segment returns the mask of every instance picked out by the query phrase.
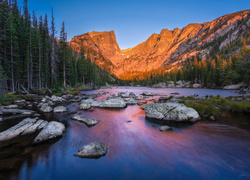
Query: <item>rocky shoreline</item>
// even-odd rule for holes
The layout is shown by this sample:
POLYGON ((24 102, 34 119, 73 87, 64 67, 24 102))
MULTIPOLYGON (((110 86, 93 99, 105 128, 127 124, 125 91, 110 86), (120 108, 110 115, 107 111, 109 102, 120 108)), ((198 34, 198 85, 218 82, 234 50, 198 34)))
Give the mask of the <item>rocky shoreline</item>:
MULTIPOLYGON (((127 107, 136 105, 141 106, 145 113, 145 118, 150 120, 156 123, 160 121, 165 124, 158 129, 161 131, 173 130, 171 126, 165 126, 174 123, 178 124, 183 123, 194 123, 200 120, 201 116, 195 109, 185 105, 179 102, 190 102, 190 98, 185 100, 174 96, 179 96, 179 93, 171 93, 172 96, 161 96, 151 92, 144 92, 138 95, 132 92, 119 92, 116 94, 112 94, 104 90, 100 90, 97 94, 88 94, 80 93, 75 95, 67 94, 59 96, 41 96, 27 100, 24 99, 15 101, 13 104, 6 106, 0 106, 0 125, 7 123, 11 120, 22 119, 21 121, 6 129, 2 129, 2 133, 0 130, 0 150, 2 149, 6 150, 23 142, 24 138, 29 140, 22 146, 25 147, 34 146, 38 144, 62 137, 67 128, 64 123, 60 122, 44 120, 40 118, 47 114, 58 114, 62 113, 72 118, 68 118, 83 123, 90 128, 99 124, 102 120, 93 119, 85 117, 76 111, 71 111, 67 108, 67 104, 74 103, 78 104, 78 111, 95 111, 95 108, 116 109, 123 109, 127 107), (104 95, 108 96, 103 100, 96 100, 97 97, 100 97, 104 95)), ((106 154, 108 147, 100 142, 84 146, 75 156, 87 158, 95 158, 100 157, 106 154)), ((212 114, 202 114, 202 119, 203 118, 208 118, 211 120, 216 120, 212 114)), ((192 98, 196 98, 195 94, 192 98)))

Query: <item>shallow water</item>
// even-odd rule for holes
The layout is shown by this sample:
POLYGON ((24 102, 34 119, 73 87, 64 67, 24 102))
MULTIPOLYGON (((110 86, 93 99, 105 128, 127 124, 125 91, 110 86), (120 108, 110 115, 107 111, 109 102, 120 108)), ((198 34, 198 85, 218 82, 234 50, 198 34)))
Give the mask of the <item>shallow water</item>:
MULTIPOLYGON (((22 157, 16 170, 1 173, 0 178, 7 179, 33 179, 37 180, 42 179, 136 179, 140 178, 145 179, 250 179, 250 132, 233 125, 202 121, 194 125, 178 128, 174 126, 173 131, 161 132, 159 129, 160 125, 156 124, 145 119, 144 111, 140 109, 140 106, 134 105, 122 110, 112 110, 95 108, 93 112, 85 111, 78 111, 82 114, 89 117, 101 120, 99 124, 93 127, 89 128, 83 123, 70 120, 70 115, 62 114, 55 117, 50 117, 49 120, 57 119, 67 124, 66 131, 62 138, 55 142, 37 146, 32 149, 32 153, 28 153, 22 157), (73 156, 81 146, 94 141, 99 141, 103 142, 108 146, 109 150, 107 155, 98 159, 83 159, 73 156)), ((203 96, 207 95, 216 95, 227 96, 232 95, 230 91, 217 90, 175 89, 167 92, 163 89, 129 88, 130 89, 118 88, 119 89, 98 90, 99 92, 108 91, 112 94, 118 91, 132 91, 139 94, 145 91, 151 91, 166 95, 172 92, 178 92, 182 95, 190 95, 195 93, 203 96)), ((69 111, 77 108, 79 103, 73 103, 68 105, 69 111)), ((98 91, 87 91, 83 93, 95 93, 98 91)), ((106 95, 97 99, 101 99, 110 94, 106 95)))

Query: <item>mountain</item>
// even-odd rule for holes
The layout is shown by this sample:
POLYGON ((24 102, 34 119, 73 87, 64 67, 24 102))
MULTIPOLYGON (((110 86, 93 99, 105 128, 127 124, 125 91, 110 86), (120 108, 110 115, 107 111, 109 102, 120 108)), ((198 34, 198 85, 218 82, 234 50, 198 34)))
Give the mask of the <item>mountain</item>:
POLYGON ((92 56, 92 61, 96 61, 97 64, 106 67, 118 77, 127 72, 139 72, 148 71, 162 67, 169 64, 173 65, 194 56, 198 56, 204 59, 211 56, 213 53, 217 53, 224 47, 243 36, 250 28, 250 10, 245 10, 220 17, 210 22, 200 23, 193 23, 188 25, 182 29, 176 28, 173 30, 163 29, 160 34, 154 33, 145 41, 132 48, 121 50, 118 45, 114 31, 106 32, 92 32, 77 36, 74 37, 69 44, 75 50, 79 52, 81 48, 85 49, 84 54, 89 57, 92 56))

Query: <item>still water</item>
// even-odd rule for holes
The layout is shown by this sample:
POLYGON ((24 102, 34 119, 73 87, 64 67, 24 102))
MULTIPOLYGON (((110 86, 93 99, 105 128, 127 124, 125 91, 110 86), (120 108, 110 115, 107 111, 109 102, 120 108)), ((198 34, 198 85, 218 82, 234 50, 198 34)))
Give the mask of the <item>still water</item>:
MULTIPOLYGON (((119 179, 211 179, 250 179, 250 134, 249 130, 240 128, 235 122, 239 121, 243 119, 247 120, 248 116, 240 116, 230 117, 234 124, 228 123, 210 122, 200 121, 194 125, 182 127, 174 127, 172 131, 163 132, 159 131, 159 125, 145 119, 144 111, 140 109, 140 106, 134 105, 122 110, 112 110, 95 108, 93 112, 85 111, 77 111, 84 116, 101 120, 99 124, 93 127, 88 128, 85 124, 70 120, 71 115, 66 113, 55 116, 46 117, 50 120, 58 120, 65 123, 67 127, 65 133, 62 138, 54 142, 40 145, 33 148, 31 152, 23 156, 17 155, 16 159, 20 159, 17 164, 17 169, 5 172, 1 172, 0 179, 20 179, 24 180, 29 179, 35 180, 54 179, 119 179), (99 141, 104 143, 108 146, 109 150, 107 155, 98 159, 83 159, 73 156, 80 147, 94 141, 99 141)), ((193 94, 199 94, 200 96, 211 95, 217 95, 226 96, 235 95, 233 91, 194 89, 160 89, 138 88, 115 88, 95 91, 87 91, 82 93, 110 92, 109 93, 97 99, 102 99, 111 94, 116 94, 121 91, 133 92, 138 95, 144 91, 150 91, 164 95, 168 95, 173 92, 177 92, 185 96, 193 94)), ((67 105, 68 112, 78 109, 79 103, 72 103, 67 105)), ((221 117, 221 122, 226 121, 230 118, 226 117, 221 117)), ((16 158, 14 156, 10 161, 16 158)))

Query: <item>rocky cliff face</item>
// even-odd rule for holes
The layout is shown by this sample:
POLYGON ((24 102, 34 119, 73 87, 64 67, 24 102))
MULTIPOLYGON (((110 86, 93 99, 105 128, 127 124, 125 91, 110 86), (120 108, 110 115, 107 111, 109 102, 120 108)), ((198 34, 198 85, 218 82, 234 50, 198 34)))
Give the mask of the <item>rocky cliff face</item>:
POLYGON ((69 44, 77 51, 84 47, 91 50, 88 55, 93 54, 97 57, 102 57, 101 63, 106 63, 103 59, 109 62, 107 66, 112 66, 112 70, 117 76, 121 75, 125 72, 132 71, 142 71, 155 69, 163 66, 167 64, 174 64, 177 62, 183 61, 193 56, 197 55, 203 58, 209 57, 212 51, 221 49, 233 41, 239 38, 250 29, 250 10, 246 10, 223 16, 210 22, 190 24, 182 29, 177 28, 173 30, 163 29, 160 34, 153 34, 144 42, 132 48, 121 50, 120 49, 115 36, 114 31, 106 32, 95 32, 87 33, 83 35, 74 37, 69 44))

